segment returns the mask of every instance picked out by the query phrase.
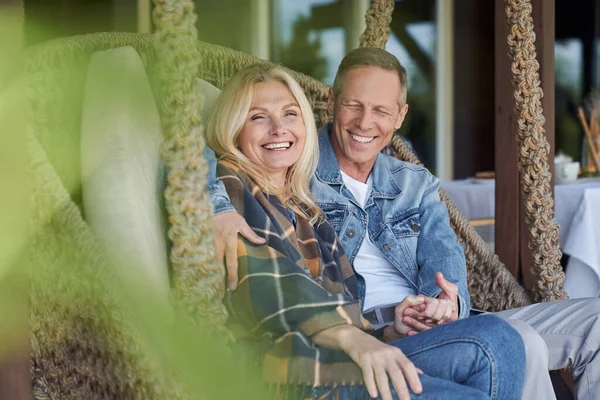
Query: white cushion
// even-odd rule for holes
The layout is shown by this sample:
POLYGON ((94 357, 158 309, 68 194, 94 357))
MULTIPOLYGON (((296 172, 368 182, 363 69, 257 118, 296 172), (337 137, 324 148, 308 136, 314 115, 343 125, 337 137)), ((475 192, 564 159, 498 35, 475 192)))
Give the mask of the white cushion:
POLYGON ((89 64, 83 109, 81 151, 83 188, 83 202, 85 217, 91 228, 110 258, 111 263, 139 283, 145 283, 166 297, 169 290, 167 254, 166 221, 163 204, 164 170, 160 155, 162 139, 159 115, 142 61, 136 51, 129 46, 95 53, 89 64))
POLYGON ((196 80, 198 87, 200 93, 204 99, 202 112, 202 122, 206 125, 208 122, 217 99, 221 93, 220 89, 219 89, 208 82, 204 80, 197 78, 196 80))

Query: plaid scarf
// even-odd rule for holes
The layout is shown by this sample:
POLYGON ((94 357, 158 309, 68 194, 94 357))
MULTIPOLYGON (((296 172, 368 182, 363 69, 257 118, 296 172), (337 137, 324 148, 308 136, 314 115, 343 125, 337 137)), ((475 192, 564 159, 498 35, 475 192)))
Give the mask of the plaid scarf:
POLYGON ((309 337, 329 328, 341 325, 353 325, 363 330, 370 330, 371 326, 361 315, 361 305, 358 299, 357 281, 351 266, 332 227, 322 218, 313 225, 290 210, 276 196, 264 194, 255 183, 234 164, 220 160, 217 173, 225 186, 232 204, 253 230, 267 241, 265 245, 254 245, 239 236, 238 245, 239 284, 237 290, 228 293, 227 300, 233 326, 239 341, 268 343, 263 348, 261 356, 264 381, 274 384, 302 385, 306 387, 347 385, 362 383, 362 374, 359 367, 343 352, 316 346, 309 337))

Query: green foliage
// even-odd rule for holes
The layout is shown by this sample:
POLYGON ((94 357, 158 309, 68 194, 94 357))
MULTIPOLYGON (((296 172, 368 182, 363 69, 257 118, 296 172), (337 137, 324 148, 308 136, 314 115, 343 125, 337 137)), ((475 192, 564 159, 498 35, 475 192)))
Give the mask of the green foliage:
POLYGON ((280 56, 280 62, 287 67, 298 72, 303 73, 316 79, 322 81, 326 75, 326 71, 327 63, 325 58, 321 53, 321 41, 319 37, 311 39, 310 18, 300 15, 294 23, 293 32, 293 38, 289 44, 283 46, 280 56))

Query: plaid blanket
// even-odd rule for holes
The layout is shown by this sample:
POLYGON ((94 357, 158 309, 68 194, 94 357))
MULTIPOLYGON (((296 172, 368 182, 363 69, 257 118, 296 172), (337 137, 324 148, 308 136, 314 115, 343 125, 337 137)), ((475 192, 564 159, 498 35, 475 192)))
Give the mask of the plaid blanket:
POLYGON ((361 371, 345 353, 317 346, 309 339, 314 334, 338 325, 353 325, 364 330, 371 330, 371 326, 361 315, 361 305, 358 299, 356 276, 332 227, 323 219, 312 225, 285 206, 278 197, 263 193, 254 182, 235 165, 220 160, 217 169, 233 205, 257 234, 266 239, 266 245, 254 245, 239 237, 238 246, 239 284, 237 291, 228 293, 227 300, 232 323, 239 340, 254 342, 267 341, 261 355, 264 380, 269 383, 314 386, 355 384, 363 382, 361 371))

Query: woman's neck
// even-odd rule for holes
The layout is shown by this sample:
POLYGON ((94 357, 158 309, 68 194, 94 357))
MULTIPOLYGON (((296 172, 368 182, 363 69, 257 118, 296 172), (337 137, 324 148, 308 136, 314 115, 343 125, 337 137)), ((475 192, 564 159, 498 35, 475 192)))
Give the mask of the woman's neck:
POLYGON ((281 195, 286 192, 287 171, 282 171, 284 172, 279 172, 271 175, 269 180, 270 186, 269 191, 276 195, 281 195))

